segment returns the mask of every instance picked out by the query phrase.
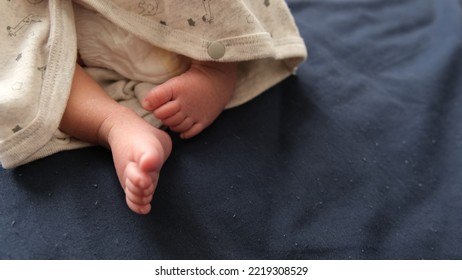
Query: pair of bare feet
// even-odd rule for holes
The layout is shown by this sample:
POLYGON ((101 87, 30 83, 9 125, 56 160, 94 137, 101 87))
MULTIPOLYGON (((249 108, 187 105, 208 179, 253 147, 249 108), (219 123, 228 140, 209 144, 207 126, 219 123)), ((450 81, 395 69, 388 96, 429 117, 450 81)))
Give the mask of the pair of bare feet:
MULTIPOLYGON (((90 89, 82 89, 82 84, 93 83, 78 65, 70 98, 60 128, 74 137, 99 143, 111 149, 117 174, 126 196, 126 203, 131 210, 139 214, 148 214, 151 209, 151 203, 157 184, 160 170, 171 152, 172 146, 171 140, 167 133, 150 125, 132 111, 121 106, 105 96, 101 96, 103 90, 93 85, 90 89), (90 119, 96 129, 90 129, 83 123, 81 128, 74 122, 83 115, 90 119), (91 100, 83 101, 88 91, 97 91, 97 98, 87 95, 91 100), (105 106, 103 112, 90 112, 93 106, 98 111, 100 106, 105 106), (78 111, 88 105, 86 115, 78 111), (79 102, 87 102, 87 105, 79 102)), ((236 80, 236 65, 232 63, 222 63, 193 61, 190 69, 181 75, 173 78, 151 90, 146 96, 142 103, 143 107, 154 114, 166 126, 172 131, 180 133, 181 138, 186 139, 195 136, 212 123, 223 110, 233 94, 236 80)))

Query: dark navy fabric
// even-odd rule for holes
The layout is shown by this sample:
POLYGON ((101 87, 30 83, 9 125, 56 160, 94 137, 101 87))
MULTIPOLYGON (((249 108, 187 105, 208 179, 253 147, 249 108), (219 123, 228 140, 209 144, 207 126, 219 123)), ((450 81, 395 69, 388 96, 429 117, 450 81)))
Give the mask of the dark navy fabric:
POLYGON ((298 70, 298 76, 289 78, 243 106, 224 112, 214 124, 194 139, 182 141, 173 132, 174 150, 162 171, 151 214, 144 216, 135 215, 126 207, 123 192, 118 183, 109 151, 96 147, 60 153, 13 170, 0 170, 0 258, 5 259, 462 259, 462 2, 457 0, 382 0, 358 1, 332 0, 291 0, 289 4, 309 49, 310 59, 298 70))

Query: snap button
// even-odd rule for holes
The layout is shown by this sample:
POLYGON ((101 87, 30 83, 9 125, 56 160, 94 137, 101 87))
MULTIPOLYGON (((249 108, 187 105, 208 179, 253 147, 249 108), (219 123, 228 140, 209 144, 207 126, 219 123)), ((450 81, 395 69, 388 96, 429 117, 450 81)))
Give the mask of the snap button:
POLYGON ((213 59, 218 59, 222 58, 225 54, 225 47, 223 43, 216 41, 210 44, 207 49, 208 55, 213 59))

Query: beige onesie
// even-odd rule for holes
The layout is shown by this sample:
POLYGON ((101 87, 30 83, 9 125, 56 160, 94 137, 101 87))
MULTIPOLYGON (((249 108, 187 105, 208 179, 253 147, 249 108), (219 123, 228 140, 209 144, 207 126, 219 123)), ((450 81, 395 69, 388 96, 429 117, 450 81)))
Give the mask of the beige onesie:
POLYGON ((2 5, 0 23, 4 31, 0 33, 1 50, 0 59, 0 160, 3 167, 10 168, 65 150, 73 149, 90 145, 61 133, 58 127, 69 96, 78 47, 87 66, 86 70, 99 82, 114 99, 131 108, 155 126, 160 124, 150 113, 143 110, 138 101, 146 91, 169 78, 186 70, 190 59, 228 62, 232 61, 239 62, 239 74, 236 92, 227 107, 237 106, 251 99, 293 73, 298 65, 307 58, 306 48, 288 8, 284 0, 193 0, 189 1, 171 0, 75 0, 27 0, 21 1, 8 1, 2 5), (88 23, 107 29, 105 34, 92 32, 88 23))

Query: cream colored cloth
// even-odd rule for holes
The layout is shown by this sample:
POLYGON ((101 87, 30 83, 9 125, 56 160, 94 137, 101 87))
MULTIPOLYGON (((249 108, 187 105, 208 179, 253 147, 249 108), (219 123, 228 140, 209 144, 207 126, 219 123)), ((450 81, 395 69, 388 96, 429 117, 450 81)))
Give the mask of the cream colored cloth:
MULTIPOLYGON (((76 59, 77 47, 76 25, 74 13, 78 13, 77 4, 97 13, 128 34, 146 43, 192 59, 224 62, 239 61, 239 74, 236 93, 227 107, 237 106, 249 100, 293 73, 298 65, 306 59, 306 48, 285 2, 281 0, 198 0, 192 1, 168 0, 127 1, 119 0, 72 0, 28 0, 24 1, 5 1, 0 12, 0 25, 4 27, 0 35, 1 54, 0 59, 2 66, 0 70, 0 160, 4 168, 11 168, 63 150, 73 149, 89 145, 59 132, 58 126, 67 103, 76 59)), ((113 98, 136 111, 155 125, 157 121, 139 108, 138 99, 155 84, 151 81, 137 81, 123 75, 122 71, 93 67, 86 70, 108 91, 113 98)))
POLYGON ((110 69, 129 80, 147 82, 155 84, 160 84, 173 77, 185 72, 189 67, 190 59, 178 54, 156 47, 114 24, 102 15, 76 4, 74 7, 77 37, 77 45, 80 57, 87 67, 110 69))

